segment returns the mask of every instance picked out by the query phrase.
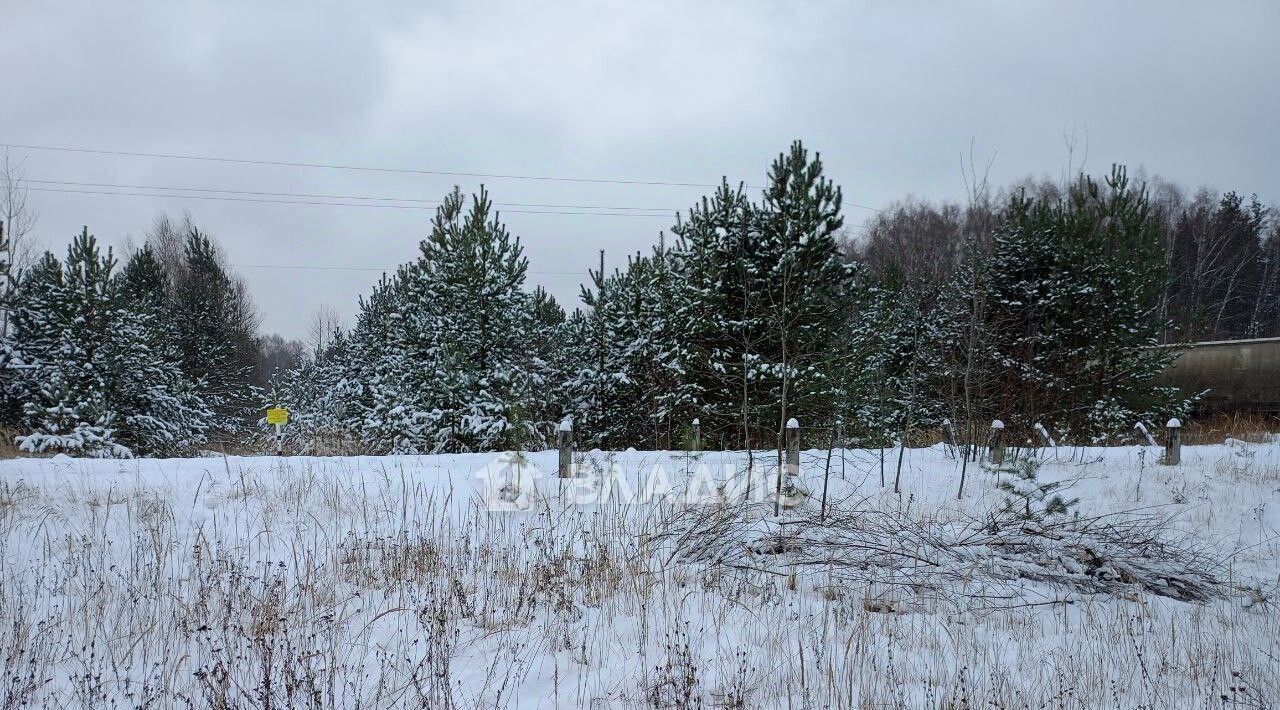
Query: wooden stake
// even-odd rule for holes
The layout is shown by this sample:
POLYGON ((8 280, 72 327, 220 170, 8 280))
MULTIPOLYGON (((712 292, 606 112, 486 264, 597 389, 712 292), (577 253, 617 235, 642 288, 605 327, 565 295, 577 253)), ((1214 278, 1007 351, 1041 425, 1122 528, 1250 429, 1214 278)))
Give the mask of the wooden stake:
POLYGON ((571 419, 567 417, 558 425, 557 442, 559 451, 558 464, 558 474, 560 478, 572 478, 572 451, 573 435, 571 419))
POLYGON ((997 466, 1002 465, 1004 461, 1004 452, 1003 431, 1005 426, 1001 420, 994 420, 991 425, 992 432, 991 437, 991 446, 989 456, 991 463, 997 466))
POLYGON ((1165 455, 1162 463, 1166 465, 1180 465, 1180 460, 1181 438, 1180 434, 1181 424, 1180 419, 1173 418, 1168 421, 1166 426, 1167 436, 1165 455))

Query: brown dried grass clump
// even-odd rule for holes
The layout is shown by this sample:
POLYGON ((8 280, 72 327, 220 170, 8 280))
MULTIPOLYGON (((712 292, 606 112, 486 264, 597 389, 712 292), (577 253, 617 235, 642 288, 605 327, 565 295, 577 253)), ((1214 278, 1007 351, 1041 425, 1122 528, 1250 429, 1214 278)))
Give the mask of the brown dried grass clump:
POLYGON ((7 428, 0 427, 0 459, 9 459, 29 456, 29 454, 20 450, 14 440, 17 434, 14 430, 7 428))
POLYGON ((1252 443, 1265 443, 1280 431, 1280 415, 1260 412, 1234 412, 1232 413, 1219 413, 1197 418, 1192 418, 1185 422, 1182 433, 1183 443, 1189 445, 1222 444, 1228 437, 1252 443))

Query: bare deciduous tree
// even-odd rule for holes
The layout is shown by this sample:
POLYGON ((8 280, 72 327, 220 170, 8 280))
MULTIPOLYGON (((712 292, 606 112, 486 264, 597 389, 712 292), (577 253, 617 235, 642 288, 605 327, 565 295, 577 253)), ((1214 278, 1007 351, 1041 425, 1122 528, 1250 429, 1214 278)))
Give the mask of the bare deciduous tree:
MULTIPOLYGON (((0 302, 6 302, 19 276, 33 261, 37 248, 30 234, 39 215, 28 203, 28 194, 22 162, 13 160, 7 149, 0 170, 0 262, 0 302)), ((9 326, 8 308, 4 306, 0 320, 0 335, 7 335, 9 326)))
POLYGON ((307 333, 307 347, 317 356, 321 353, 332 343, 334 336, 341 326, 341 320, 335 308, 328 304, 322 304, 310 316, 307 333))

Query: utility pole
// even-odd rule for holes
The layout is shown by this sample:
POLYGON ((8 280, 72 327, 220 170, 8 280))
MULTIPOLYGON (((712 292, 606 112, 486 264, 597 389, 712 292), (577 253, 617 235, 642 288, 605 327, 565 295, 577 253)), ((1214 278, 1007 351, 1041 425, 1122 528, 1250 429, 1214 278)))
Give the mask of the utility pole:
POLYGON ((598 304, 599 311, 598 324, 598 347, 599 367, 597 375, 597 427, 599 428, 601 448, 605 448, 604 434, 605 430, 604 421, 603 387, 605 375, 605 351, 604 336, 605 328, 604 324, 606 299, 605 250, 601 249, 599 255, 600 290, 598 304))
MULTIPOLYGON (((659 231, 659 247, 657 256, 658 262, 659 291, 662 299, 666 300, 665 257, 665 232, 659 231)), ((657 416, 657 408, 655 403, 654 410, 650 413, 653 419, 654 429, 654 448, 659 450, 665 447, 662 446, 663 436, 661 421, 657 416)), ((663 317, 668 315, 664 308, 663 317)))
POLYGON ((8 336, 9 314, 8 298, 11 284, 12 254, 11 246, 4 233, 5 222, 0 219, 0 337, 8 336))

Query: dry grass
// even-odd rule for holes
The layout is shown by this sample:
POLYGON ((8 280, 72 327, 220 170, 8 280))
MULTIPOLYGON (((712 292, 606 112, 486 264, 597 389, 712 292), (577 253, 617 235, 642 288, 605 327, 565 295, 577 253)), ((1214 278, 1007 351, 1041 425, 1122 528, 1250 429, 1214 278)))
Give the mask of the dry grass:
POLYGON ((1269 441, 1280 432, 1280 415, 1261 413, 1219 413, 1200 418, 1194 417, 1185 422, 1182 434, 1184 443, 1193 445, 1214 444, 1224 443, 1228 439, 1236 439, 1254 443, 1263 443, 1269 441))
POLYGON ((17 433, 7 428, 0 427, 0 459, 9 459, 27 456, 30 455, 20 450, 14 440, 17 433))
MULTIPOLYGON (((1265 443, 1280 435, 1280 414, 1253 412, 1212 413, 1203 417, 1193 416, 1183 422, 1182 441, 1188 445, 1222 444, 1229 439, 1236 439, 1252 443, 1265 443)), ((932 446, 945 440, 945 433, 941 428, 913 430, 908 438, 908 447, 932 446)), ((956 436, 962 442, 973 440, 981 446, 988 442, 989 430, 985 421, 974 428, 957 427, 956 436), (977 431, 976 441, 969 432, 977 431)), ((1155 422, 1157 428, 1151 432, 1160 442, 1164 442, 1163 422, 1155 422)), ((815 447, 826 445, 826 433, 817 433, 812 443, 815 447)), ((1053 432, 1061 444, 1090 442, 1074 442, 1068 437, 1063 437, 1060 432, 1053 432)), ((1112 443, 1140 443, 1139 434, 1132 433, 1122 439, 1129 438, 1132 442, 1120 441, 1112 443)), ((1015 443, 1012 437, 1007 437, 1006 444, 1011 445, 1015 443)), ((1038 438, 1028 433, 1028 438, 1036 438, 1035 444, 1040 445, 1038 438)))
MULTIPOLYGON (((815 561, 799 576, 765 560, 734 566, 721 557, 676 563, 668 540, 688 511, 674 504, 571 508, 546 495, 526 514, 491 514, 449 484, 424 485, 392 467, 357 471, 340 462, 289 462, 248 470, 212 459, 195 495, 158 480, 102 484, 76 479, 40 486, 6 480, 0 494, 0 641, 0 708, 23 707, 402 707, 608 707, 940 707, 1063 708, 1268 707, 1280 691, 1280 614, 1261 587, 1248 604, 1236 598, 1189 604, 1136 592, 1129 600, 1036 587, 1043 599, 956 606, 955 597, 891 573, 860 579, 815 561)), ((906 529, 926 529, 942 520, 907 501, 894 514, 906 529)), ((892 555, 910 554, 895 537, 892 555)), ((854 520, 852 506, 832 519, 854 520)))

